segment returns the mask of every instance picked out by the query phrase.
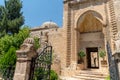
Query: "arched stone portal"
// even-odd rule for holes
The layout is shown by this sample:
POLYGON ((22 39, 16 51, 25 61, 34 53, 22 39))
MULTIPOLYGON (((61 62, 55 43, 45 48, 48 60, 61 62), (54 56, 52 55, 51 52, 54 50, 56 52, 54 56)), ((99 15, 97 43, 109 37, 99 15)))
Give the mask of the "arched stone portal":
POLYGON ((77 26, 76 31, 77 29, 77 36, 76 34, 77 38, 77 53, 81 50, 83 50, 86 55, 84 58, 84 63, 82 64, 82 68, 81 66, 81 64, 79 64, 79 58, 77 57, 78 68, 79 66, 82 69, 83 68, 87 69, 88 68, 95 68, 99 69, 101 67, 100 60, 98 53, 98 52, 100 49, 105 50, 104 38, 103 27, 104 25, 102 21, 103 20, 101 15, 98 13, 94 11, 88 11, 86 12, 80 16, 77 22, 77 26))

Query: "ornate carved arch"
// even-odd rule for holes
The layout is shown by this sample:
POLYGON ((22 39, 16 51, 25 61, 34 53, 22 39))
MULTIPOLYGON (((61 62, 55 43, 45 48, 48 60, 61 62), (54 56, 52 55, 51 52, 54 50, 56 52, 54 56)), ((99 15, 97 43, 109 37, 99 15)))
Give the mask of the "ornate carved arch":
POLYGON ((100 12, 93 10, 86 10, 82 11, 81 13, 81 11, 76 14, 75 19, 76 19, 75 24, 75 29, 77 29, 78 25, 78 21, 79 23, 81 19, 82 21, 82 18, 86 15, 84 14, 91 13, 92 13, 95 18, 103 24, 103 26, 106 26, 106 20, 100 12))

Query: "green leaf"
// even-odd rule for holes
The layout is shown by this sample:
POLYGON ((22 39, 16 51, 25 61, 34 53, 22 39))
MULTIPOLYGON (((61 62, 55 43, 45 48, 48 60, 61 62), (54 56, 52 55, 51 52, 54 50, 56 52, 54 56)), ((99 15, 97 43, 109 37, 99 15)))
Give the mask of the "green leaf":
POLYGON ((15 66, 16 62, 16 50, 19 49, 20 45, 23 43, 24 39, 26 39, 29 35, 29 28, 25 27, 24 28, 20 30, 18 34, 10 35, 5 35, 4 37, 0 38, 0 73, 2 73, 2 75, 7 76, 5 75, 7 70, 8 70, 11 65, 14 66, 15 66))
POLYGON ((79 58, 80 56, 81 58, 86 56, 83 50, 80 50, 78 54, 79 58))
POLYGON ((104 58, 105 55, 106 57, 106 52, 103 50, 101 50, 98 52, 100 57, 103 58, 104 58))

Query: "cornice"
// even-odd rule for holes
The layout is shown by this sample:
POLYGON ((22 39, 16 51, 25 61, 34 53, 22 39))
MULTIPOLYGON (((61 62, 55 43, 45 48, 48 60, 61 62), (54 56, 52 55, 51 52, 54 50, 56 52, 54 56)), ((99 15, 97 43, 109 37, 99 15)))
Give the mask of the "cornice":
POLYGON ((74 0, 64 0, 63 2, 64 4, 68 2, 72 1, 74 0))
POLYGON ((38 28, 34 28, 30 29, 30 31, 34 31, 45 30, 49 29, 50 28, 46 28, 36 27, 38 28))
POLYGON ((88 3, 98 1, 99 2, 104 1, 102 2, 107 2, 109 0, 64 0, 64 4, 67 3, 69 3, 71 7, 72 6, 76 6, 80 4, 88 3))

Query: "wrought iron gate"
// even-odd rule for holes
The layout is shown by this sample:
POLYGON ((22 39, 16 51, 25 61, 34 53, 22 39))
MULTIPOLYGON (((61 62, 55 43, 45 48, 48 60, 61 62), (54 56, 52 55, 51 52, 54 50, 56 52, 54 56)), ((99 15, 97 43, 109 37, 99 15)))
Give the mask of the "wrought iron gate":
POLYGON ((111 47, 110 49, 110 45, 107 41, 107 50, 108 56, 109 68, 110 76, 111 80, 119 80, 119 78, 117 77, 119 77, 117 73, 119 72, 117 72, 118 70, 117 69, 116 62, 112 56, 111 47))
POLYGON ((41 51, 43 52, 38 53, 38 56, 37 57, 32 59, 31 70, 30 75, 30 79, 28 80, 50 80, 50 73, 52 61, 52 46, 47 46, 41 51))
MULTIPOLYGON (((14 73, 15 69, 15 66, 11 65, 0 65, 0 69, 1 67, 0 72, 2 73, 0 73, 2 80, 13 80, 14 73)), ((1 79, 0 78, 0 80, 1 80, 1 79)))

